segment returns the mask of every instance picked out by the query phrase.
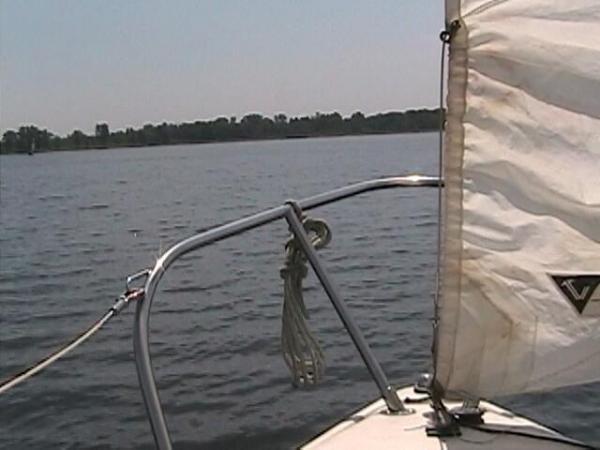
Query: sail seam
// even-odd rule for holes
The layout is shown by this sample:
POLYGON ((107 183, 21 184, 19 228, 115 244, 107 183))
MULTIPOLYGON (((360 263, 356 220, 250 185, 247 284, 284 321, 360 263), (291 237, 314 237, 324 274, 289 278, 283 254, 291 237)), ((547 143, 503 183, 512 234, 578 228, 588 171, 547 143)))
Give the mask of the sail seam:
POLYGON ((466 17, 470 15, 480 14, 481 13, 500 4, 508 2, 510 0, 491 0, 470 11, 465 13, 463 17, 466 17))

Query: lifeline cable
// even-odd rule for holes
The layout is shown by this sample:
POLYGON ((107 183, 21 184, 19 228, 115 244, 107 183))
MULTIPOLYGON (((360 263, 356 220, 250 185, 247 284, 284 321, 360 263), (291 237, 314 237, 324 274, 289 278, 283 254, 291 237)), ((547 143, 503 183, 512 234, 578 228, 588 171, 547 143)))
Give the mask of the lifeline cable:
POLYGON ((117 315, 128 305, 130 301, 139 299, 143 294, 143 289, 138 289, 124 293, 119 297, 113 306, 98 320, 90 327, 66 345, 42 359, 37 363, 30 367, 4 381, 0 385, 0 395, 40 372, 87 340, 103 327, 111 318, 117 315))

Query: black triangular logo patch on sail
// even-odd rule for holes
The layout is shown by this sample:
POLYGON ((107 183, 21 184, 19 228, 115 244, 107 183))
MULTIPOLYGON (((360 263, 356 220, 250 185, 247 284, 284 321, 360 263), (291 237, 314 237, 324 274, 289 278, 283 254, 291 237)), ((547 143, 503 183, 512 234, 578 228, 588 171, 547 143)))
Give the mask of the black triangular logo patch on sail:
POLYGON ((575 307, 579 314, 583 314, 586 307, 590 301, 600 301, 600 275, 587 275, 549 275, 553 280, 559 289, 570 303, 575 307))

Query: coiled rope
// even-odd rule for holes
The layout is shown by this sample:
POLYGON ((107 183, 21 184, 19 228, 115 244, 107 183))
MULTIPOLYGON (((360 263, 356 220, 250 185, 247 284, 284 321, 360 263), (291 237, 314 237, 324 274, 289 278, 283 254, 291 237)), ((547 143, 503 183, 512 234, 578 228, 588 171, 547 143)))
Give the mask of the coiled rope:
MULTIPOLYGON (((291 373, 293 384, 297 387, 305 387, 317 384, 323 377, 325 365, 325 359, 321 347, 310 331, 307 324, 308 314, 304 301, 302 291, 302 281, 307 275, 306 258, 297 238, 293 235, 285 244, 286 259, 284 265, 279 274, 284 281, 284 297, 282 317, 282 328, 281 339, 283 358, 291 373)), ((331 231, 324 220, 304 218, 302 222, 306 231, 309 235, 313 234, 311 242, 316 250, 324 247, 331 241, 331 231)))
POLYGON ((44 358, 37 363, 4 381, 0 385, 0 395, 4 393, 45 369, 52 364, 82 344, 97 332, 112 318, 117 315, 128 305, 130 301, 140 299, 143 295, 143 289, 134 289, 136 290, 126 292, 119 297, 111 308, 98 320, 94 324, 64 346, 44 358))

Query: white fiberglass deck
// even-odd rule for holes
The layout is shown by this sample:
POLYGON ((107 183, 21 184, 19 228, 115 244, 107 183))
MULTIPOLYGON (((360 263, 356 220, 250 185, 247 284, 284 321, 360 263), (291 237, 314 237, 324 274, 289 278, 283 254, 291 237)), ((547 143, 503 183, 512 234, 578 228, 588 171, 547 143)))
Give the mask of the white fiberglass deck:
MULTIPOLYGON (((406 404, 416 412, 408 415, 392 415, 388 414, 383 400, 378 400, 355 413, 345 420, 303 446, 301 450, 348 450, 352 449, 363 450, 395 449, 416 450, 431 450, 494 449, 552 450, 582 448, 582 446, 543 439, 505 434, 484 432, 469 428, 461 427, 462 435, 458 437, 439 438, 427 436, 425 429, 428 423, 426 415, 431 412, 430 401, 406 404)), ((481 407, 485 410, 483 426, 498 428, 550 438, 554 437, 567 439, 556 432, 491 403, 482 402, 481 407)), ((397 390, 401 399, 408 397, 415 399, 423 398, 423 394, 416 394, 411 386, 397 390)), ((453 408, 460 404, 448 402, 446 407, 453 408)))

